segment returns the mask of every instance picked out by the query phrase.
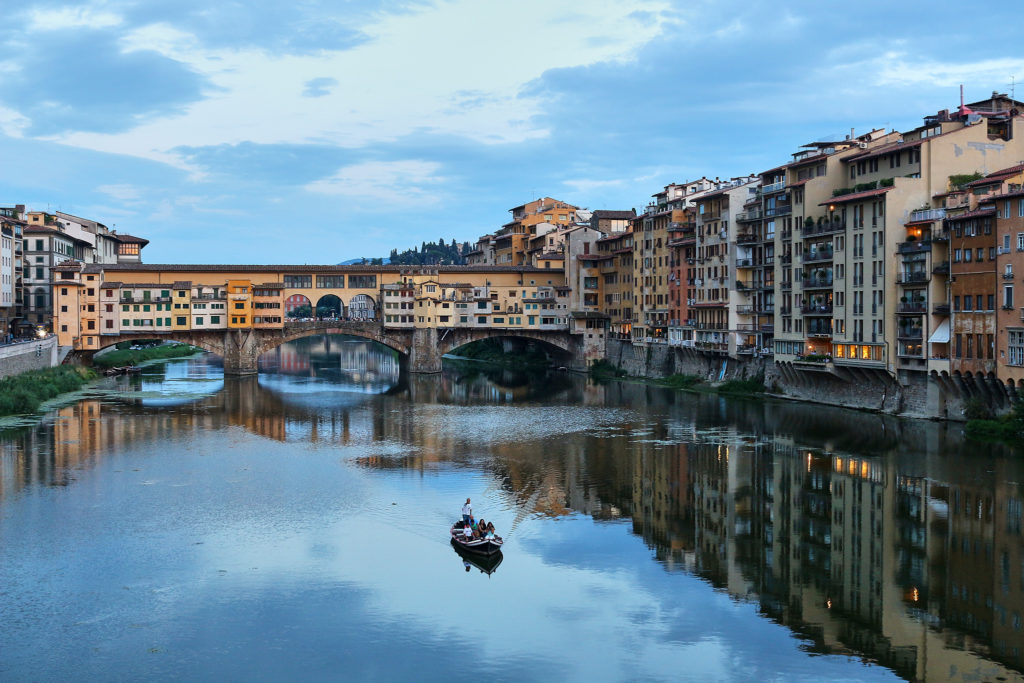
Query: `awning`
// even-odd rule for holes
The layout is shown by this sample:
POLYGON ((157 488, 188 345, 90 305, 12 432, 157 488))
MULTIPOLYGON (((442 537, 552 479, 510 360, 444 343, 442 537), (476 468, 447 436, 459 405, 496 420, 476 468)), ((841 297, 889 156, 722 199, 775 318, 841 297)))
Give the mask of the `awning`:
POLYGON ((929 338, 928 343, 949 343, 950 339, 950 329, 948 320, 944 320, 933 333, 929 338))

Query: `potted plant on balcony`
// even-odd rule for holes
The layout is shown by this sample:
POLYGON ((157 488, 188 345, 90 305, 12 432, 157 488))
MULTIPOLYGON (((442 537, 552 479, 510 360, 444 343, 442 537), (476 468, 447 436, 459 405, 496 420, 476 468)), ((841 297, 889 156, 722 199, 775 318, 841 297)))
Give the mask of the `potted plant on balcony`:
POLYGON ((904 304, 908 303, 909 300, 907 296, 901 296, 900 301, 904 304))
POLYGON ((805 227, 810 228, 814 226, 814 219, 809 216, 805 219, 804 223, 805 227))

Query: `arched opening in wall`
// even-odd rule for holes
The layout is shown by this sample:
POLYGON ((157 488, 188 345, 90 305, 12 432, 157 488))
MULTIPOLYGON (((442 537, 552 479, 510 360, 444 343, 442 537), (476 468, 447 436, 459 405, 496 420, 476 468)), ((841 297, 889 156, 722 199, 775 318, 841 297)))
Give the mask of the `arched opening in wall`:
POLYGON ((343 317, 344 306, 341 300, 338 296, 331 294, 321 296, 316 305, 316 317, 320 319, 337 319, 343 317))
POLYGON ((354 335, 336 334, 312 334, 287 341, 263 353, 258 359, 259 383, 263 387, 284 395, 292 395, 290 401, 326 404, 337 406, 352 404, 364 400, 358 395, 384 393, 401 384, 401 352, 380 342, 354 335))
POLYGON ((509 335, 489 337, 452 348, 444 357, 452 359, 470 359, 523 368, 569 367, 572 359, 571 353, 551 343, 535 339, 509 335))
POLYGON ((376 315, 377 307, 373 298, 365 294, 360 294, 355 296, 350 300, 348 308, 348 317, 354 320, 376 320, 376 315))
POLYGON ((311 302, 306 296, 299 294, 293 294, 286 299, 285 304, 285 313, 288 318, 309 318, 313 317, 313 310, 311 302))

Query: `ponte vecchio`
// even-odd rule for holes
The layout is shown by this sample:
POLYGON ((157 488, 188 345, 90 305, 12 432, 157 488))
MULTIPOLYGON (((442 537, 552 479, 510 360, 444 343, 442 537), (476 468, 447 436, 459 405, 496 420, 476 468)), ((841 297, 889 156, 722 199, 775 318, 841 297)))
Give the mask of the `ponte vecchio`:
POLYGON ((141 339, 166 339, 188 343, 222 356, 227 374, 255 374, 259 355, 287 341, 316 334, 346 334, 371 339, 398 351, 403 367, 412 372, 439 372, 443 355, 469 343, 486 338, 540 342, 557 364, 580 369, 603 352, 604 328, 590 318, 572 316, 571 292, 562 269, 500 266, 387 266, 116 264, 85 264, 69 261, 54 267, 54 328, 60 345, 83 359, 118 342, 141 339))

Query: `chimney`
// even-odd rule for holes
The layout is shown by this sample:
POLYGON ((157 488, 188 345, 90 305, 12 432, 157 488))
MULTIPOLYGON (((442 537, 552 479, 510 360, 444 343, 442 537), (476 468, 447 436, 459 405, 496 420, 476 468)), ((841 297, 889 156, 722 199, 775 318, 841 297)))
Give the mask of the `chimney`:
POLYGON ((20 219, 24 218, 26 208, 24 204, 17 204, 15 208, 16 217, 20 219))

